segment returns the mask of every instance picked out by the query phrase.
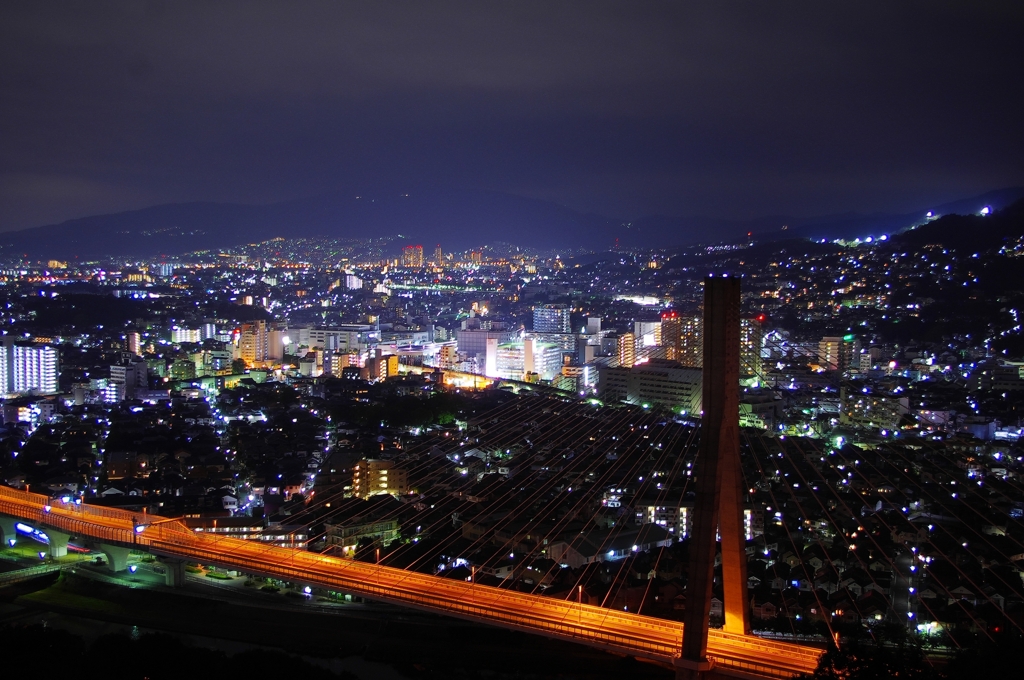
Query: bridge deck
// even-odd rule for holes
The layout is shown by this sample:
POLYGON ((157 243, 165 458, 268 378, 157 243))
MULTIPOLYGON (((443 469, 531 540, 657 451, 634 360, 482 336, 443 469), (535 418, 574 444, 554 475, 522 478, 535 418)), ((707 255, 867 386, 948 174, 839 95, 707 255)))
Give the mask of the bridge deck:
MULTIPOLYGON (((308 552, 194 532, 174 521, 148 526, 139 534, 133 527, 161 519, 148 515, 86 505, 55 503, 41 495, 0 487, 0 513, 70 534, 120 545, 128 545, 158 554, 351 593, 376 599, 584 644, 602 649, 672 663, 680 654, 683 631, 682 623, 493 587, 308 552)), ((742 677, 783 678, 813 671, 823 650, 805 646, 713 630, 709 632, 708 653, 720 673, 742 677)))

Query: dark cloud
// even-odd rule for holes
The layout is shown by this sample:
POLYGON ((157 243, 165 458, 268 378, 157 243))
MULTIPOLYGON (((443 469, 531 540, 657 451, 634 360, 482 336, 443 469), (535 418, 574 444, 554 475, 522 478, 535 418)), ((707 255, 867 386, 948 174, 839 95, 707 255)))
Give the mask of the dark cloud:
POLYGON ((616 215, 706 213, 728 217, 906 209, 1024 182, 1024 133, 1019 123, 1024 79, 1024 8, 1017 2, 579 2, 129 2, 3 3, 0 13, 0 231, 99 212, 184 200, 261 202, 372 185, 486 188, 557 200, 575 208, 616 215))

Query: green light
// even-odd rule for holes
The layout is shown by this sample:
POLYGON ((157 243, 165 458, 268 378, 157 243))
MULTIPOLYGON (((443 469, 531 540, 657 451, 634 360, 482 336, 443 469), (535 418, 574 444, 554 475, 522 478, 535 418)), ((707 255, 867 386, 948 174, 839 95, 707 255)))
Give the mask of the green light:
POLYGON ((855 335, 851 334, 850 334, 843 336, 843 340, 846 342, 853 342, 855 339, 855 335))

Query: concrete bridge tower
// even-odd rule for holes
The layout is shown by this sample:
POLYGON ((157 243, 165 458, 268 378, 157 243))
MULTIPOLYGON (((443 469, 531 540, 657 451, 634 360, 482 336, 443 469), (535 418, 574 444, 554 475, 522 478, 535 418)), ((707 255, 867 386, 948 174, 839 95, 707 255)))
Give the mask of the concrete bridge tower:
POLYGON ((680 679, 705 676, 712 668, 707 656, 709 614, 717 547, 716 533, 721 539, 722 571, 724 591, 725 631, 738 634, 750 634, 748 606, 743 501, 743 481, 739 455, 739 428, 740 278, 708 276, 704 283, 704 312, 702 414, 701 434, 695 468, 696 494, 692 527, 682 653, 678 662, 680 679))

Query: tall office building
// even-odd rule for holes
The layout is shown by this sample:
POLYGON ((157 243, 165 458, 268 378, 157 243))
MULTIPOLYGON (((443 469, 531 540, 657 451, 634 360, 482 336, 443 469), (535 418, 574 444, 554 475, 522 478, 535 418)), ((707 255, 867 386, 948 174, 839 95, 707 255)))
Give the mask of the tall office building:
POLYGON ((423 245, 410 245, 403 247, 402 255, 402 266, 412 268, 420 268, 424 266, 423 245))
POLYGON ((570 333, 570 310, 568 306, 564 305, 542 305, 534 308, 533 313, 533 330, 537 333, 570 333))
POLYGON ((442 249, 440 244, 437 244, 435 248, 434 255, 434 264, 439 267, 443 265, 444 261, 444 257, 442 249))

